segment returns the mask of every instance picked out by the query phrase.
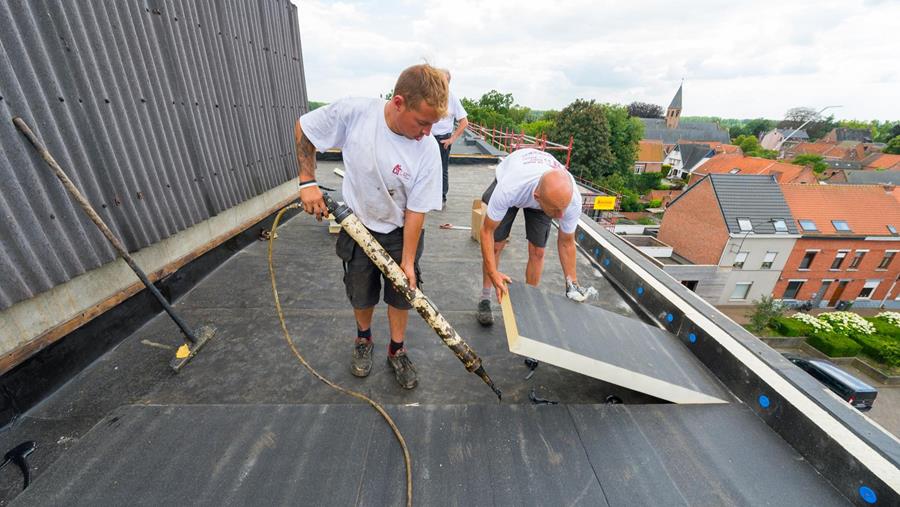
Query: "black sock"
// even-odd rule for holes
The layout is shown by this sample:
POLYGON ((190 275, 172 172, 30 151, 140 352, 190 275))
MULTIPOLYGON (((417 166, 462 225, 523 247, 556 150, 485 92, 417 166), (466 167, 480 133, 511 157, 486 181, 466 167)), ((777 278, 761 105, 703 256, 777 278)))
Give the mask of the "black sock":
POLYGON ((395 342, 392 340, 389 345, 389 354, 392 356, 396 355, 396 353, 404 347, 404 342, 395 342))
POLYGON ((358 327, 358 338, 361 339, 365 339, 369 341, 373 340, 372 339, 371 333, 371 329, 361 330, 358 327))

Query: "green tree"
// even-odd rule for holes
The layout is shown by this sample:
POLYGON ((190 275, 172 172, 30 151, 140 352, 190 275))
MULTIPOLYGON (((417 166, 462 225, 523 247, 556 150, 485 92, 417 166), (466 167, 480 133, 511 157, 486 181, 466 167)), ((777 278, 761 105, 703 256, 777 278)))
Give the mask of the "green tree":
POLYGON ((744 127, 748 134, 752 135, 758 138, 761 134, 769 131, 775 126, 775 122, 764 118, 758 118, 747 121, 744 125, 744 127))
POLYGON ((732 140, 732 143, 740 147, 744 154, 743 155, 771 159, 775 159, 779 153, 774 150, 767 150, 761 147, 756 136, 749 134, 743 134, 732 140))
POLYGON ((749 319, 749 328, 756 333, 760 333, 771 324, 773 320, 783 315, 785 310, 783 305, 770 296, 763 296, 758 299, 753 301, 754 307, 753 311, 746 315, 749 319))
POLYGON ((625 174, 633 173, 639 142, 643 136, 643 123, 636 118, 629 116, 627 108, 617 105, 604 104, 602 108, 609 124, 610 134, 609 146, 614 159, 614 171, 625 174))
MULTIPOLYGON (((571 156, 570 169, 573 173, 586 179, 595 180, 601 176, 611 174, 615 171, 616 161, 610 146, 610 127, 603 106, 591 100, 578 99, 559 112, 556 123, 551 135, 552 140, 561 144, 568 144, 570 136, 575 138, 571 156)), ((553 152, 564 162, 565 152, 553 152)))
POLYGON ((813 169, 815 173, 819 174, 825 171, 828 167, 822 156, 815 154, 802 154, 795 157, 790 163, 807 166, 813 169))
POLYGON ((898 135, 889 140, 885 149, 884 147, 883 153, 890 154, 900 154, 900 135, 898 135))
POLYGON ((555 126, 555 122, 548 120, 540 119, 522 125, 522 130, 528 135, 539 137, 545 134, 549 135, 555 126))
POLYGON ((640 102, 632 102, 627 107, 628 114, 633 117, 655 119, 663 117, 663 108, 659 105, 640 102))
POLYGON ((502 113, 508 113, 514 103, 514 99, 511 93, 504 94, 492 89, 492 90, 484 94, 479 101, 479 106, 502 113))

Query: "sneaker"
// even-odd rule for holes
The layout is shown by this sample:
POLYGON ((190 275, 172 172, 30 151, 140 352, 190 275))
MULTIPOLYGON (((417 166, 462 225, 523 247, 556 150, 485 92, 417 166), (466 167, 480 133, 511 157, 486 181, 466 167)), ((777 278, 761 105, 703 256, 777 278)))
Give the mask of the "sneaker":
POLYGON ((372 340, 360 339, 358 338, 355 343, 351 364, 351 373, 357 377, 364 377, 368 376, 372 368, 372 356, 374 346, 372 340))
POLYGON ((476 316, 479 323, 484 326, 491 326, 494 321, 492 313, 490 300, 484 299, 479 302, 477 311, 476 316))
POLYGON ((401 387, 405 389, 414 389, 417 385, 417 371, 408 356, 405 349, 401 349, 393 356, 387 356, 388 362, 393 369, 397 380, 401 387))
POLYGON ((597 290, 593 287, 587 287, 587 288, 580 286, 576 283, 566 280, 566 296, 570 299, 577 302, 583 302, 589 298, 597 295, 597 290))

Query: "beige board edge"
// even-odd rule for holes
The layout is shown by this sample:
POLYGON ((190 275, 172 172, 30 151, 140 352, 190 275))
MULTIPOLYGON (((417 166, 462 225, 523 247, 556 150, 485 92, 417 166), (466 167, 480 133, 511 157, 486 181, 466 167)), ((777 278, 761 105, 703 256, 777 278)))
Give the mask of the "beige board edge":
POLYGON ((520 355, 524 355, 555 366, 663 399, 678 404, 717 404, 728 403, 728 401, 636 372, 608 363, 587 357, 564 349, 545 344, 530 338, 517 336, 517 351, 510 350, 520 355))
POLYGON ((509 294, 507 297, 503 298, 500 303, 504 324, 509 349, 511 352, 518 353, 520 336, 518 331, 514 313, 511 304, 509 294))

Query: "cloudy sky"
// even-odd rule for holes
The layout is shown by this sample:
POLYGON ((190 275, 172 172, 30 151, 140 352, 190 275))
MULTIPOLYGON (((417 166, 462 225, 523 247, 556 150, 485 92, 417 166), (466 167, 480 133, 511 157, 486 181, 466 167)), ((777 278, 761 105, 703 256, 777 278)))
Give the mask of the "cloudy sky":
POLYGON ((452 89, 460 96, 476 98, 491 89, 513 94, 518 103, 537 109, 560 109, 578 97, 622 104, 637 100, 667 106, 683 77, 684 81, 684 115, 705 115, 738 118, 781 118, 789 107, 843 105, 832 111, 839 118, 900 120, 900 0, 793 0, 741 2, 704 0, 615 2, 594 0, 493 2, 481 0, 332 2, 317 0, 293 0, 298 6, 305 69, 310 100, 329 102, 344 96, 376 96, 391 89, 400 69, 424 60, 453 71, 452 89))

